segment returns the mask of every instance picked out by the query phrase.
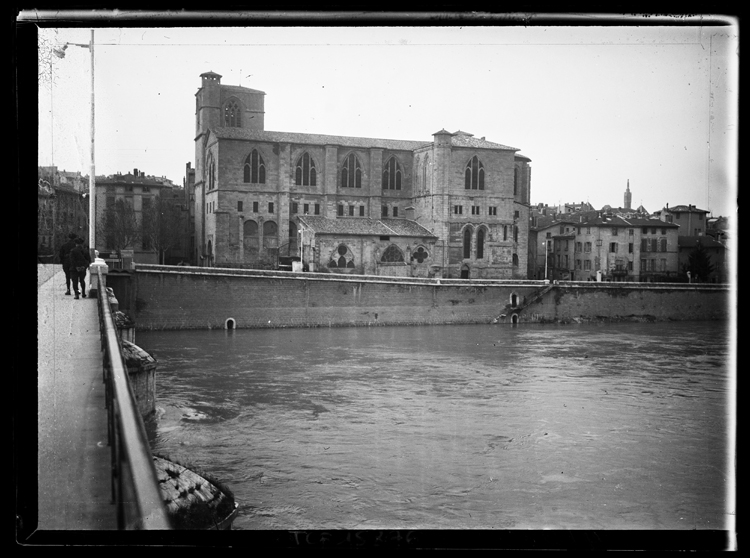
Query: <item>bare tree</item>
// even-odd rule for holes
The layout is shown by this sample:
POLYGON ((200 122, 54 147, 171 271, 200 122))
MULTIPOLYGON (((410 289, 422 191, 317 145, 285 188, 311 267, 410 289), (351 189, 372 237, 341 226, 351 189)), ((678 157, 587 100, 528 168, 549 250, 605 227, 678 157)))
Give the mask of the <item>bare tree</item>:
POLYGON ((180 205, 173 200, 160 195, 154 197, 152 202, 142 210, 142 233, 144 241, 144 246, 156 251, 159 263, 164 263, 166 252, 172 248, 179 246, 185 231, 186 217, 180 205))
POLYGON ((97 234, 100 238, 104 238, 107 246, 115 249, 120 257, 121 255, 121 250, 131 248, 141 239, 141 232, 136 213, 133 207, 123 199, 118 199, 114 204, 106 208, 104 214, 97 227, 97 234))

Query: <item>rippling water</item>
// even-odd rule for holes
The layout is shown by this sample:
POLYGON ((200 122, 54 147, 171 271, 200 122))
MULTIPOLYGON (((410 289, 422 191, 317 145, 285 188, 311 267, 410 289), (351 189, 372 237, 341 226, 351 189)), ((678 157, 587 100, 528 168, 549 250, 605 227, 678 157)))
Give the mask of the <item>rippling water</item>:
POLYGON ((486 325, 221 331, 138 332, 135 341, 157 359, 157 417, 148 427, 154 451, 207 471, 230 486, 241 506, 235 529, 539 529, 728 529, 732 504, 728 500, 733 474, 727 457, 730 422, 728 403, 733 383, 727 365, 730 354, 728 326, 715 322, 590 325, 486 325))

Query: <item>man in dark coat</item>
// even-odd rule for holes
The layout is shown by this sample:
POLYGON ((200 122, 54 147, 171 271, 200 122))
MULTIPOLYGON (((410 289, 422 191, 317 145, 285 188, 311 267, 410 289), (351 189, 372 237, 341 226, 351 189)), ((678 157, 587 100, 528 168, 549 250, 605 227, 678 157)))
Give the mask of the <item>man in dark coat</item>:
POLYGON ((81 289, 83 298, 86 298, 85 285, 85 281, 86 273, 91 262, 91 258, 88 250, 83 247, 83 238, 76 238, 75 242, 75 246, 71 251, 69 256, 71 275, 73 282, 73 286, 75 294, 75 299, 79 299, 79 292, 78 288, 79 282, 81 289))
POLYGON ((66 281, 66 290, 65 295, 71 295, 70 288, 71 279, 69 254, 75 246, 75 240, 77 236, 74 232, 68 235, 68 241, 63 244, 59 251, 60 262, 61 262, 65 275, 66 281))

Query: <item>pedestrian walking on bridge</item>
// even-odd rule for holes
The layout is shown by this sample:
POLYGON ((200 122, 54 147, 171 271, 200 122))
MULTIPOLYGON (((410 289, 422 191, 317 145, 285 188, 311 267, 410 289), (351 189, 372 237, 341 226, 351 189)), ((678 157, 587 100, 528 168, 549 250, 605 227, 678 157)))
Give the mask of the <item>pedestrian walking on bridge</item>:
POLYGON ((79 292, 78 287, 80 282, 81 291, 83 298, 86 298, 85 285, 85 281, 86 273, 91 262, 91 258, 88 250, 83 247, 83 239, 79 237, 75 241, 75 247, 71 250, 69 258, 70 260, 70 269, 73 285, 75 295, 75 299, 79 299, 79 292))
POLYGON ((78 236, 74 233, 69 233, 68 238, 69 240, 62 245, 59 251, 60 262, 62 265, 66 280, 66 290, 65 295, 70 295, 71 280, 72 278, 70 268, 70 260, 69 256, 71 251, 75 246, 75 240, 78 236))

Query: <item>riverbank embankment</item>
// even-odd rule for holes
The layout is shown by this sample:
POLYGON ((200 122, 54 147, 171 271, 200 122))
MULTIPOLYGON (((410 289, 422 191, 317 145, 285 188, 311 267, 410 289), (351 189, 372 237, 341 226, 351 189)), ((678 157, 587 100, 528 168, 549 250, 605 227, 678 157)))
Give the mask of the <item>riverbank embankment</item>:
POLYGON ((142 330, 243 328, 318 327, 500 323, 559 323, 601 321, 721 320, 730 318, 731 289, 728 285, 706 284, 561 282, 552 284, 542 281, 497 281, 446 279, 426 279, 169 266, 139 264, 134 271, 110 274, 107 284, 113 288, 122 309, 128 313, 142 330))

